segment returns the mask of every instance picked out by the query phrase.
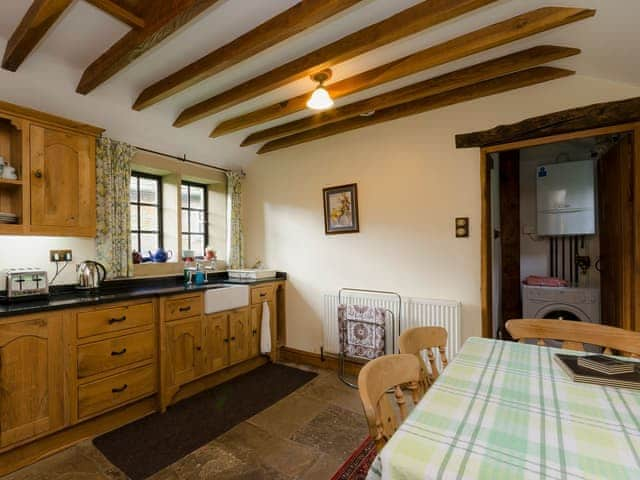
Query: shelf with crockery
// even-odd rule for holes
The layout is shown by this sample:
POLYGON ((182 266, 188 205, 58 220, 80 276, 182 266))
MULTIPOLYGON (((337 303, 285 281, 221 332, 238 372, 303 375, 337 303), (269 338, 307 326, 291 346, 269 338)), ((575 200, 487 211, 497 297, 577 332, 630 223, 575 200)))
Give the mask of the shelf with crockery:
POLYGON ((21 233, 24 229, 24 210, 26 190, 22 179, 23 169, 23 144, 24 140, 21 121, 9 118, 0 118, 0 234, 21 233))

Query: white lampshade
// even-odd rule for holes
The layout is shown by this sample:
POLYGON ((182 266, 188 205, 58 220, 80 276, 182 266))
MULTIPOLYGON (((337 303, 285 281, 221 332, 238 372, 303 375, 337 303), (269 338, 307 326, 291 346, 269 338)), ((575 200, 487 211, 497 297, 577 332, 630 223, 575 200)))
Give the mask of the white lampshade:
POLYGON ((325 110, 333 106, 334 102, 328 92, 324 87, 320 86, 316 88, 306 104, 308 108, 316 110, 325 110))

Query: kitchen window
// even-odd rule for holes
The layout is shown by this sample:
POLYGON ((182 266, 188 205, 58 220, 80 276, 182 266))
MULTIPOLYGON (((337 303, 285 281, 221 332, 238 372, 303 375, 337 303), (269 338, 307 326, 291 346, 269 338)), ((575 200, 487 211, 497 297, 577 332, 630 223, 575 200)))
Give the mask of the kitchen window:
POLYGON ((130 192, 131 232, 132 249, 147 255, 149 251, 153 251, 163 246, 162 215, 162 177, 133 171, 131 175, 130 192))
POLYGON ((205 253, 205 249, 208 244, 208 190, 206 185, 190 182, 183 181, 181 187, 182 209, 182 245, 184 250, 193 250, 195 256, 203 256, 205 253))

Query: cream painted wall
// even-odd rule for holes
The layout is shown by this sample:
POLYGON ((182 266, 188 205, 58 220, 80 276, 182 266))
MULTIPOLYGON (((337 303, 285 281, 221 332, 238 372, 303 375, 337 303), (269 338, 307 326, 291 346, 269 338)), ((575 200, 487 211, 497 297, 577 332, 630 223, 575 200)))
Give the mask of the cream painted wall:
POLYGON ((258 157, 248 166, 244 197, 247 264, 261 258, 265 265, 288 272, 290 279, 287 292, 288 346, 318 353, 322 340, 322 294, 337 291, 341 286, 399 291, 404 296, 457 299, 463 303, 463 337, 481 334, 480 258, 480 206, 479 153, 477 149, 455 150, 454 135, 567 108, 640 95, 639 87, 576 76, 550 83, 471 102, 355 131, 258 157), (326 236, 323 229, 322 187, 358 182, 361 234, 326 236), (471 237, 466 239, 455 239, 453 223, 456 216, 468 216, 471 220, 471 237))

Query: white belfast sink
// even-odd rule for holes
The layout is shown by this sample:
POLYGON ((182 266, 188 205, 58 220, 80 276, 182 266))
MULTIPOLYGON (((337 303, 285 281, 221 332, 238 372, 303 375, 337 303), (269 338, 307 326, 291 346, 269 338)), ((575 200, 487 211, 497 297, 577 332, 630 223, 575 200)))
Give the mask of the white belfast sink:
POLYGON ((244 307, 249 305, 249 287, 246 285, 225 285, 225 287, 209 289, 204 292, 205 306, 205 313, 209 314, 244 307))

